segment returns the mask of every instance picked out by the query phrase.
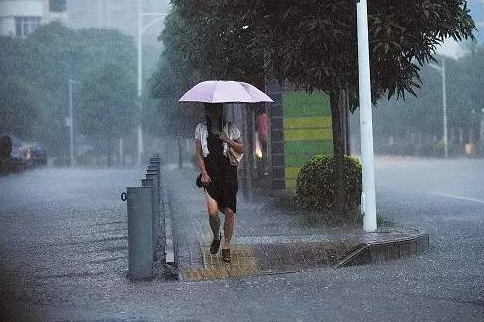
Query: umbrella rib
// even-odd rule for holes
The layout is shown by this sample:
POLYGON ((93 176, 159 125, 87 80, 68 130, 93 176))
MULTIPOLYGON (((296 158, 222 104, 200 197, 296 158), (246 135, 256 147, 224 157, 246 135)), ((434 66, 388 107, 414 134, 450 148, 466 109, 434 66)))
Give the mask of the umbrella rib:
POLYGON ((217 81, 215 84, 215 87, 211 94, 210 98, 210 102, 213 103, 214 99, 214 96, 217 89, 219 83, 217 81))

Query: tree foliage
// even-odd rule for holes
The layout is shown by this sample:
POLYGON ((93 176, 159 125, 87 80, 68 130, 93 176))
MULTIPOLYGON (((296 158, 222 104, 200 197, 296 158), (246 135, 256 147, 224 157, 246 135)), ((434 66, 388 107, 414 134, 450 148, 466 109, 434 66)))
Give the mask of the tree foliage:
POLYGON ((89 136, 93 138, 99 138, 105 142, 104 147, 108 152, 108 166, 111 162, 111 151, 114 138, 126 136, 136 123, 136 112, 134 75, 118 64, 109 63, 99 68, 91 69, 84 77, 81 84, 78 115, 81 122, 81 131, 89 136))
MULTIPOLYGON (((423 86, 416 91, 417 97, 410 97, 403 101, 393 98, 389 100, 381 100, 374 111, 374 131, 375 137, 383 138, 396 137, 407 137, 409 133, 419 134, 428 140, 432 138, 441 139, 443 134, 442 89, 442 77, 440 72, 429 66, 422 67, 421 75, 423 86)), ((484 47, 475 47, 465 56, 457 61, 446 57, 447 107, 447 121, 450 140, 458 129, 464 130, 464 139, 467 139, 468 131, 476 123, 484 105, 482 98, 482 89, 484 85, 484 79, 479 71, 484 65, 484 47)), ((441 65, 442 57, 436 57, 437 62, 441 65)))
MULTIPOLYGON (((209 26, 222 18, 230 23, 230 31, 246 32, 249 36, 247 44, 233 37, 223 57, 230 57, 230 49, 236 48, 244 53, 245 61, 263 56, 267 67, 265 71, 278 79, 290 82, 310 91, 317 88, 328 93, 345 89, 350 91, 352 110, 357 106, 358 84, 356 9, 355 2, 351 0, 308 0, 302 1, 282 0, 217 0, 207 1, 177 0, 173 2, 181 8, 182 16, 188 19, 207 12, 204 22, 209 26)), ((400 1, 373 0, 368 3, 369 30, 371 67, 373 97, 375 101, 385 93, 390 97, 396 94, 403 97, 406 92, 414 93, 420 82, 419 67, 431 61, 436 48, 446 37, 457 40, 473 38, 474 23, 464 0, 420 0, 400 1)))
POLYGON ((110 63, 98 68, 91 69, 82 80, 79 92, 79 110, 78 114, 82 120, 81 129, 86 134, 100 135, 105 133, 109 133, 113 136, 125 136, 136 122, 133 118, 136 112, 135 106, 136 88, 134 82, 134 76, 123 67, 117 64, 110 63))
MULTIPOLYGON (((69 78, 83 79, 88 72, 94 68, 100 68, 113 61, 133 72, 135 67, 135 56, 136 52, 133 39, 116 30, 90 29, 82 29, 76 30, 68 28, 57 22, 53 22, 40 27, 33 33, 24 39, 5 37, 0 37, 0 76, 21 90, 1 93, 8 99, 1 102, 14 102, 25 101, 24 108, 7 103, 1 107, 3 111, 16 119, 16 124, 22 124, 16 134, 27 139, 34 139, 45 145, 51 155, 61 154, 68 150, 68 133, 64 121, 68 113, 68 82, 69 78)), ((74 86, 74 103, 76 103, 77 86, 74 86)))
MULTIPOLYGON (((358 105, 358 68, 356 3, 352 0, 172 0, 174 10, 172 18, 177 28, 170 29, 170 24, 161 39, 166 40, 167 52, 174 55, 175 59, 165 56, 166 63, 175 69, 188 68, 188 77, 197 73, 203 78, 225 78, 246 80, 258 85, 268 78, 291 83, 308 91, 320 90, 330 94, 333 125, 333 143, 336 162, 335 172, 337 185, 336 204, 344 205, 343 162, 343 132, 341 106, 342 91, 346 92, 349 98, 348 108, 353 112, 358 105)), ((385 94, 389 99, 394 95, 404 98, 407 92, 415 95, 421 83, 420 67, 432 60, 436 49, 446 38, 460 39, 473 39, 472 33, 475 28, 465 0, 413 0, 403 1, 371 0, 368 5, 368 15, 372 98, 375 102, 385 94)))
POLYGON ((39 97, 38 93, 20 78, 16 77, 3 77, 0 73, 0 134, 4 133, 8 133, 16 135, 22 134, 29 135, 32 133, 32 124, 37 117, 38 100, 35 97, 39 97), (15 114, 11 112, 15 110, 15 114))

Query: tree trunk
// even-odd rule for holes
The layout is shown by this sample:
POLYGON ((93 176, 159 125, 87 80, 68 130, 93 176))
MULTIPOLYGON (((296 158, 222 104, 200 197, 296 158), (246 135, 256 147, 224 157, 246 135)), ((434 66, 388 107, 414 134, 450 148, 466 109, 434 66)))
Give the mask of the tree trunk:
POLYGON ((343 138, 343 126, 341 109, 345 107, 342 104, 341 91, 330 93, 330 99, 332 119, 333 140, 335 168, 335 189, 332 209, 341 223, 347 216, 347 209, 345 200, 344 169, 344 150, 345 150, 343 138))
POLYGON ((348 91, 345 90, 340 93, 339 97, 340 97, 339 103, 340 107, 339 111, 340 115, 340 119, 341 129, 343 144, 343 149, 344 155, 348 156, 351 155, 350 135, 349 130, 349 112, 348 114, 349 106, 349 98, 348 91))

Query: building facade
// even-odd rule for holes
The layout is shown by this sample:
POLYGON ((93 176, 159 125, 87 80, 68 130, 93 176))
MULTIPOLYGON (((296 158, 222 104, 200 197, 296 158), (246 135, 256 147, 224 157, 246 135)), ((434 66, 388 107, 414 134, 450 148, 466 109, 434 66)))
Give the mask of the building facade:
POLYGON ((67 10, 67 0, 0 0, 0 36, 25 37, 31 33, 42 24, 57 20, 59 20, 65 23, 67 19, 66 8, 67 10))

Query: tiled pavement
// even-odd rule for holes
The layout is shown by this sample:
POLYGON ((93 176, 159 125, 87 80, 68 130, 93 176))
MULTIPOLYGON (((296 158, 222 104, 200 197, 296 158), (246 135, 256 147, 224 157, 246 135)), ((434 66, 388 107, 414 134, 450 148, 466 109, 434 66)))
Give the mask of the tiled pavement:
MULTIPOLYGON (((304 227, 296 224, 295 214, 284 213, 263 202, 246 203, 239 196, 238 201, 234 237, 232 241, 232 262, 228 264, 222 262, 220 254, 212 256, 209 252, 209 245, 212 239, 212 234, 209 226, 204 194, 203 190, 196 187, 194 182, 197 174, 193 169, 177 169, 173 167, 164 167, 169 204, 174 222, 174 232, 177 242, 179 275, 181 279, 192 280, 202 280, 296 271, 337 264, 341 260, 357 245, 364 243, 384 242, 415 235, 415 231, 405 229, 382 231, 364 234, 361 230, 349 231, 304 227)), ((223 234, 223 214, 219 214, 222 222, 221 229, 223 234)))
MULTIPOLYGON (((223 263, 219 254, 214 256, 209 253, 209 245, 212 239, 212 235, 208 222, 203 190, 196 187, 194 183, 197 173, 190 169, 177 170, 172 168, 164 173, 168 183, 168 200, 173 214, 178 253, 178 263, 182 278, 193 280, 219 278, 285 271, 292 271, 334 263, 347 250, 346 246, 310 241, 321 241, 317 234, 322 230, 300 227, 295 224, 295 216, 272 210, 262 203, 247 203, 238 198, 238 210, 232 249, 232 262, 228 264, 223 263)), ((223 231, 223 214, 220 214, 223 231)))

